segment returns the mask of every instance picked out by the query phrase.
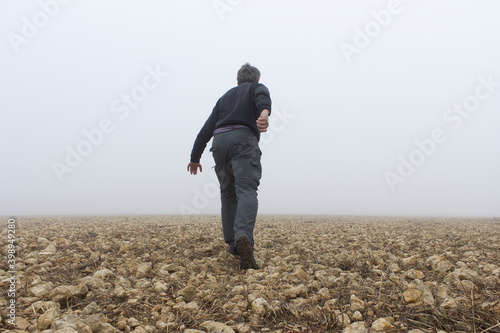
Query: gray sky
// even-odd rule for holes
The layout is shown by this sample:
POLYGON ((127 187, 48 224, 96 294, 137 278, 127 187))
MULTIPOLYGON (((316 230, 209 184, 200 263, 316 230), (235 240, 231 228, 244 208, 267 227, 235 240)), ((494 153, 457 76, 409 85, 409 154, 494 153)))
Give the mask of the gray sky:
POLYGON ((260 213, 304 214, 500 216, 500 85, 499 2, 491 0, 396 1, 329 1, 199 0, 185 1, 7 0, 0 2, 0 68, 0 159, 0 215, 63 214, 164 214, 219 213, 220 206, 213 159, 207 148, 202 158, 203 173, 192 177, 186 169, 194 139, 220 96, 236 84, 236 71, 247 61, 261 69, 261 82, 269 88, 274 105, 269 132, 261 136, 263 175, 259 191, 260 213))

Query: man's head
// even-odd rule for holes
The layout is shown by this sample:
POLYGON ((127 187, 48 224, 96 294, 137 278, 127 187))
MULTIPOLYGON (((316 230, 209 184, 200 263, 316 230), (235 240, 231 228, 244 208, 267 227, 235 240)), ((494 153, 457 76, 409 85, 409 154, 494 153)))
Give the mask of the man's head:
POLYGON ((257 68, 252 66, 248 63, 246 63, 239 69, 237 75, 237 79, 238 85, 242 84, 243 83, 255 83, 259 82, 260 78, 260 72, 257 68))

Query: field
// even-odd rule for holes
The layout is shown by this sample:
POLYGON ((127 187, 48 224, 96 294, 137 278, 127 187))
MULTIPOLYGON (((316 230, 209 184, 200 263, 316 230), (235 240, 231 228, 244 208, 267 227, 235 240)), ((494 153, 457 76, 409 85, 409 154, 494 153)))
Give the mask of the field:
MULTIPOLYGON (((258 216, 255 233, 255 254, 260 267, 256 270, 239 271, 237 258, 226 252, 218 215, 206 216, 47 217, 16 217, 16 297, 0 299, 1 331, 94 332, 283 332, 492 332, 500 332, 500 219, 390 218, 319 216, 258 216), (14 298, 17 326, 9 325, 9 303, 14 298)), ((14 287, 9 281, 7 228, 2 228, 0 278, 3 294, 14 287)))

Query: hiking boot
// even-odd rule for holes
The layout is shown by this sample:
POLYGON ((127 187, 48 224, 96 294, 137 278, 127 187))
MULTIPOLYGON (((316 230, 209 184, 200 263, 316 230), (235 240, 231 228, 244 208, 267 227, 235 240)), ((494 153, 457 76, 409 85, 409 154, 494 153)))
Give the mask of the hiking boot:
POLYGON ((240 257, 239 261, 240 265, 240 269, 258 269, 253 253, 253 249, 251 244, 247 237, 243 237, 238 238, 236 245, 236 251, 240 257))

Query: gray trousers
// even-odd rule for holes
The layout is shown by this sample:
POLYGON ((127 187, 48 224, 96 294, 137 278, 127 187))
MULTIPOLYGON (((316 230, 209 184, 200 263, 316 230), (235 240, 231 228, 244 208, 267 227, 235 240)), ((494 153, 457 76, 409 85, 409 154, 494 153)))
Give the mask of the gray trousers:
POLYGON ((257 139, 249 129, 237 129, 214 135, 211 151, 216 164, 215 169, 220 184, 221 202, 221 215, 224 240, 229 246, 229 253, 236 254, 235 243, 241 236, 246 236, 252 245, 254 244, 253 234, 258 208, 257 191, 260 181, 262 171, 260 162, 261 154, 257 139))

